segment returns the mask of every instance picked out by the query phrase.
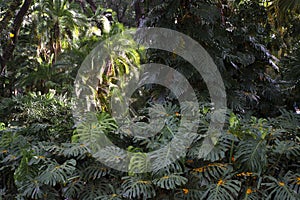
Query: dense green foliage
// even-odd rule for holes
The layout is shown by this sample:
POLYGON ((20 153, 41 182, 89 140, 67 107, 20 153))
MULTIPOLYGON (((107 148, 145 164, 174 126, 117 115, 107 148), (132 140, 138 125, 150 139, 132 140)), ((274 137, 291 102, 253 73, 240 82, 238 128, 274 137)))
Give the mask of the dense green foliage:
MULTIPOLYGON (((130 151, 140 152, 140 156, 131 159, 128 173, 116 171, 105 166, 95 159, 86 145, 75 142, 71 143, 71 139, 76 140, 76 133, 72 138, 73 124, 69 106, 64 96, 56 97, 52 92, 45 95, 35 94, 3 101, 1 105, 1 110, 8 110, 14 105, 6 118, 10 120, 10 127, 2 126, 1 147, 1 173, 3 188, 2 193, 6 200, 16 195, 20 199, 26 198, 37 199, 136 199, 142 198, 163 199, 276 199, 296 199, 296 195, 299 194, 299 166, 298 159, 300 155, 299 136, 299 117, 289 112, 283 111, 281 116, 270 120, 260 119, 253 117, 249 119, 240 117, 232 113, 229 114, 226 129, 212 151, 205 157, 201 159, 201 137, 195 141, 189 149, 187 156, 178 160, 164 168, 148 173, 134 173, 144 166, 143 152, 164 147, 176 131, 175 125, 178 121, 175 107, 167 106, 168 123, 157 136, 150 138, 139 136, 132 138, 129 133, 121 133, 117 136, 122 138, 123 145, 127 145, 130 151)), ((88 136, 93 130, 104 131, 114 136, 115 123, 108 115, 99 114, 99 126, 92 127, 87 124, 78 128, 85 128, 88 136)), ((209 119, 210 109, 208 105, 203 105, 201 111, 201 130, 199 136, 206 130, 209 119)), ((106 159, 118 159, 122 156, 116 151, 114 156, 106 159)), ((170 161, 162 160, 159 164, 170 161)), ((154 108, 162 111, 158 107, 154 108)))
POLYGON ((1 0, 0 5, 0 74, 0 199, 104 199, 237 199, 300 199, 300 116, 294 112, 294 104, 300 104, 299 74, 300 50, 299 46, 300 6, 299 0, 246 1, 180 0, 151 1, 131 0, 119 1, 25 0, 9 1, 1 0), (222 74, 227 93, 228 109, 225 126, 218 141, 214 141, 214 149, 205 156, 201 147, 208 127, 213 109, 206 86, 200 74, 187 62, 172 53, 156 50, 137 49, 133 41, 128 40, 129 52, 121 55, 110 54, 111 62, 103 69, 98 85, 92 86, 97 100, 97 122, 83 121, 75 125, 72 113, 72 100, 73 84, 78 70, 84 59, 96 45, 108 38, 129 28, 153 26, 169 28, 184 33, 197 41, 208 51, 222 74), (140 122, 149 122, 149 114, 143 107, 147 107, 164 120, 163 128, 152 137, 146 137, 152 127, 140 127, 132 121, 128 127, 121 129, 110 113, 110 99, 115 90, 115 83, 123 75, 136 70, 140 64, 150 62, 166 64, 184 75, 196 91, 199 101, 199 127, 195 134, 194 142, 187 148, 187 155, 169 156, 169 141, 180 131, 178 127, 184 107, 180 107, 170 91, 157 85, 146 85, 135 92, 131 110, 140 122), (91 138, 102 142, 104 134, 117 146, 135 154, 127 164, 129 172, 121 172, 104 165, 97 158, 104 159, 112 163, 123 163, 129 156, 118 149, 111 149, 114 155, 94 153, 91 138), (160 149, 155 156, 159 159, 154 162, 152 171, 147 171, 148 161, 145 153, 160 149))

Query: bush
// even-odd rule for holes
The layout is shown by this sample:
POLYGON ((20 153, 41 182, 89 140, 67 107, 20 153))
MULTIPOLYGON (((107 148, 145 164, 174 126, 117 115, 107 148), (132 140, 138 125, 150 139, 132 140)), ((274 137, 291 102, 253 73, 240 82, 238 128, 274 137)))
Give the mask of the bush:
MULTIPOLYGON (((203 157, 200 146, 203 140, 201 136, 206 131, 210 113, 210 107, 206 104, 201 107, 201 128, 198 132, 199 136, 189 148, 187 155, 161 169, 143 173, 136 173, 138 166, 143 166, 143 154, 157 148, 165 147, 172 137, 171 132, 176 133, 179 116, 176 106, 165 105, 165 111, 168 116, 166 125, 158 134, 150 138, 140 136, 131 136, 116 130, 116 126, 113 119, 106 113, 98 113, 99 125, 104 133, 109 136, 112 141, 132 152, 139 152, 138 156, 131 160, 128 173, 117 171, 106 166, 98 161, 88 145, 80 142, 83 136, 74 131, 69 101, 61 96, 57 96, 53 92, 44 95, 34 94, 19 97, 1 102, 1 113, 8 109, 8 105, 14 105, 9 114, 2 118, 0 148, 0 155, 1 159, 0 170, 2 180, 0 184, 2 198, 7 199, 133 199, 295 199, 299 198, 300 175, 298 158, 300 154, 299 135, 299 116, 283 110, 281 116, 273 119, 243 118, 232 113, 228 114, 226 129, 221 135, 214 148, 207 156, 203 157)), ((88 128, 89 123, 82 123, 80 128, 88 128)), ((154 106, 155 111, 162 111, 160 106, 154 106)))

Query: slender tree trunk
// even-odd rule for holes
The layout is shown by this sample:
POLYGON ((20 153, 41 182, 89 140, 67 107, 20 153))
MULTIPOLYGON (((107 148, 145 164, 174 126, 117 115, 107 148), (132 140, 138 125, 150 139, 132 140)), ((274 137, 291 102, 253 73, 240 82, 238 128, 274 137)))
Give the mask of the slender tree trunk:
POLYGON ((10 21, 14 15, 15 11, 18 9, 22 2, 19 0, 15 1, 11 1, 11 3, 8 9, 0 23, 0 36, 2 32, 4 30, 5 30, 10 21))
POLYGON ((54 61, 53 63, 57 62, 59 54, 60 54, 61 50, 61 46, 60 31, 59 23, 58 18, 56 22, 55 21, 54 30, 54 42, 53 46, 54 50, 54 61))
MULTIPOLYGON (((25 0, 23 4, 20 9, 16 15, 12 25, 11 31, 11 34, 5 45, 1 44, 3 45, 2 53, 3 52, 1 57, 0 55, 0 76, 3 76, 4 81, 7 69, 7 63, 11 58, 16 45, 21 26, 25 16, 29 8, 32 1, 33 0, 25 0)), ((9 9, 8 13, 1 22, 0 25, 0 32, 2 32, 5 26, 7 26, 8 22, 11 20, 12 16, 21 4, 21 1, 13 1, 15 2, 10 5, 10 11, 9 9)), ((11 84, 11 86, 7 86, 4 82, 2 82, 0 87, 2 97, 3 96, 8 96, 12 95, 13 87, 13 83, 9 83, 11 84)))
POLYGON ((1 59, 1 75, 4 75, 6 68, 6 64, 11 58, 16 45, 19 33, 24 17, 26 14, 32 1, 33 0, 25 0, 25 1, 21 8, 17 14, 14 20, 12 29, 11 33, 13 34, 13 37, 11 37, 9 43, 3 51, 3 55, 1 59))
POLYGON ((140 0, 135 0, 134 5, 133 3, 135 12, 135 18, 137 27, 139 27, 140 20, 140 18, 141 20, 143 13, 144 15, 143 10, 140 4, 140 0))
POLYGON ((86 1, 90 6, 93 12, 95 13, 97 9, 97 7, 93 0, 86 0, 86 1))

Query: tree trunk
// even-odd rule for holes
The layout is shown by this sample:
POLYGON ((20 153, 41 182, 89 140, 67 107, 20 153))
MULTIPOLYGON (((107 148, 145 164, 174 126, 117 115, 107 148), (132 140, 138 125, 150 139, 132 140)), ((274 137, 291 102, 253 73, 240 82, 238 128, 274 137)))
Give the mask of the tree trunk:
POLYGON ((3 51, 3 55, 1 59, 1 75, 5 75, 6 66, 7 60, 8 62, 11 58, 16 45, 19 33, 24 17, 26 14, 32 1, 33 0, 25 0, 25 1, 21 8, 17 14, 14 20, 12 29, 11 33, 13 34, 13 37, 11 37, 9 43, 3 51))
MULTIPOLYGON (((8 96, 12 95, 13 87, 12 82, 11 84, 10 82, 11 86, 6 86, 4 82, 7 69, 7 63, 11 58, 16 45, 19 33, 24 17, 26 14, 29 8, 32 1, 33 0, 25 0, 23 4, 14 19, 11 30, 11 34, 6 43, 2 48, 2 55, 0 58, 0 76, 2 76, 3 83, 1 80, 1 83, 0 90, 2 96, 8 96)), ((1 32, 5 26, 7 26, 8 22, 11 20, 12 16, 18 8, 20 6, 21 2, 16 0, 15 5, 13 2, 10 6, 10 10, 11 9, 1 22, 0 27, 1 25, 0 32, 1 32)))
POLYGON ((86 1, 90 6, 93 12, 95 13, 97 9, 97 7, 93 0, 86 0, 86 1))
POLYGON ((61 51, 61 47, 60 32, 59 22, 57 18, 57 21, 55 22, 54 29, 54 42, 53 46, 54 50, 54 62, 52 63, 56 63, 58 59, 58 57, 61 51))
POLYGON ((137 27, 139 27, 140 20, 140 18, 141 20, 143 13, 144 15, 143 10, 140 4, 140 0, 135 0, 134 5, 133 3, 135 12, 135 18, 137 27))
POLYGON ((18 9, 21 4, 21 1, 19 0, 17 1, 12 1, 3 19, 0 23, 0 36, 3 30, 5 30, 9 23, 9 22, 14 15, 15 11, 18 9))

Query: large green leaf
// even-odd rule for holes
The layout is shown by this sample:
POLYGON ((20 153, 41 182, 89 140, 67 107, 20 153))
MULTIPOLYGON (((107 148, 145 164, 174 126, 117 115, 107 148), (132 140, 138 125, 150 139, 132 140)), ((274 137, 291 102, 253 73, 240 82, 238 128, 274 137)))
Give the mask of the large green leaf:
POLYGON ((158 178, 157 178, 153 180, 154 185, 155 185, 161 188, 168 189, 174 189, 187 183, 188 179, 179 174, 169 174, 162 177, 158 178))
POLYGON ((267 144, 266 140, 260 139, 247 139, 245 140, 240 142, 237 148, 235 156, 236 160, 236 161, 240 166, 241 170, 244 171, 256 172, 260 174, 266 169, 267 161, 267 144))
POLYGON ((240 190, 241 184, 239 181, 235 180, 224 180, 220 179, 217 183, 209 185, 205 193, 203 194, 202 199, 213 200, 235 200, 237 197, 240 190))
POLYGON ((155 196, 156 194, 155 190, 151 181, 143 179, 137 176, 131 177, 133 176, 128 176, 122 178, 124 181, 121 186, 123 190, 123 192, 122 193, 125 198, 132 199, 139 199, 137 198, 149 199, 155 196))

